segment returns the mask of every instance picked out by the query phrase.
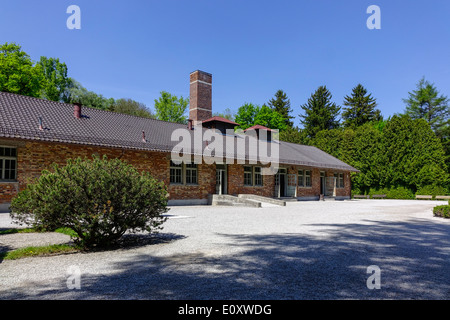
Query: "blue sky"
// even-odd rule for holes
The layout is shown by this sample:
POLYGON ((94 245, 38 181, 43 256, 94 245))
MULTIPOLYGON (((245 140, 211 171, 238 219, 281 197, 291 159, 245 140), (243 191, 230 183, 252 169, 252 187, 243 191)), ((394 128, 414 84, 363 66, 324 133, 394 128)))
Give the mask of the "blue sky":
POLYGON ((88 89, 108 97, 119 98, 131 98, 152 107, 163 89, 175 95, 189 96, 189 72, 199 69, 213 74, 213 108, 216 113, 228 108, 235 110, 247 101, 261 105, 269 100, 279 88, 284 90, 290 98, 296 125, 301 106, 320 85, 326 85, 333 95, 333 100, 341 106, 345 96, 360 82, 377 98, 380 109, 385 117, 404 111, 403 100, 422 77, 434 83, 443 94, 450 95, 450 0, 387 0, 299 0, 295 1, 271 0, 161 0, 157 1, 55 0, 0 0, 0 43, 15 42, 36 61, 40 56, 57 57, 69 66, 69 74, 88 89), (74 4, 81 8, 81 30, 70 30, 66 27, 67 7, 74 4), (366 27, 367 9, 371 5, 378 5, 381 10, 381 30, 370 30, 366 27))

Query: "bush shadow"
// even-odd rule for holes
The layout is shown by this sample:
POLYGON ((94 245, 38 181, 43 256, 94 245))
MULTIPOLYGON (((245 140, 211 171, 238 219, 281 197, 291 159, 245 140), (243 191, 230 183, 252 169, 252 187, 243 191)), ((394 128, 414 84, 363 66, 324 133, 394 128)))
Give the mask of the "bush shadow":
POLYGON ((437 220, 411 219, 406 222, 364 221, 353 224, 330 224, 310 225, 319 227, 314 234, 218 234, 223 249, 215 251, 204 250, 200 247, 196 251, 157 257, 156 253, 136 255, 132 260, 117 262, 111 266, 116 272, 105 275, 83 275, 81 290, 68 290, 62 282, 60 289, 39 290, 35 296, 16 291, 6 295, 6 299, 128 299, 225 300, 229 299, 250 300, 292 300, 371 299, 450 299, 450 275, 448 271, 450 252, 450 225, 437 220), (375 264, 381 268, 381 290, 370 290, 367 286, 368 273, 366 268, 375 264))

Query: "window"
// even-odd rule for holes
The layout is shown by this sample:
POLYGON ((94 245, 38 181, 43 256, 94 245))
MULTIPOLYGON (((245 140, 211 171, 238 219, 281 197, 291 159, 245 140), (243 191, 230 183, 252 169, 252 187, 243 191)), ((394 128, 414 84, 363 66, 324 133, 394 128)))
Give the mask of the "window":
POLYGON ((17 152, 16 148, 4 147, 0 147, 0 180, 12 181, 16 180, 17 166, 17 152))
POLYGON ((252 180, 252 167, 248 166, 244 166, 244 185, 247 186, 251 186, 253 185, 252 180))
POLYGON ((336 188, 344 188, 344 174, 342 173, 335 173, 334 176, 336 179, 336 188))
POLYGON ((304 187, 304 170, 299 170, 298 173, 298 186, 300 187, 304 187))
POLYGON ((183 164, 185 163, 176 164, 171 161, 170 166, 170 184, 198 184, 198 169, 197 164, 183 164))
POLYGON ((311 171, 309 170, 305 170, 304 178, 305 182, 305 187, 310 187, 312 186, 311 177, 311 171))
POLYGON ((244 185, 247 186, 263 186, 262 168, 261 167, 251 166, 244 166, 244 185))
POLYGON ((170 183, 173 184, 182 184, 183 179, 182 170, 183 172, 182 164, 176 164, 171 161, 170 166, 170 183))
POLYGON ((186 184, 197 184, 197 165, 195 164, 186 164, 186 184))
POLYGON ((301 187, 310 187, 312 186, 311 177, 311 172, 310 170, 306 170, 300 169, 302 170, 298 170, 298 186, 301 187))
POLYGON ((262 186, 263 184, 262 176, 261 171, 261 167, 254 167, 254 176, 255 186, 262 186))

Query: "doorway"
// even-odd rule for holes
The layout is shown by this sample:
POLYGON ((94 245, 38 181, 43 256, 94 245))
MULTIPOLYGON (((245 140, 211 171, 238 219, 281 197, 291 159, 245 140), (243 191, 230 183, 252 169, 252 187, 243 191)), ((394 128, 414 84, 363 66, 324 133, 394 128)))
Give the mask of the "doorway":
POLYGON ((227 174, 226 165, 216 165, 216 194, 227 194, 227 174))
POLYGON ((320 194, 325 195, 326 189, 325 176, 325 172, 321 171, 320 174, 320 194))
POLYGON ((280 168, 279 167, 278 172, 275 176, 275 197, 286 197, 287 183, 287 170, 284 168, 280 168))

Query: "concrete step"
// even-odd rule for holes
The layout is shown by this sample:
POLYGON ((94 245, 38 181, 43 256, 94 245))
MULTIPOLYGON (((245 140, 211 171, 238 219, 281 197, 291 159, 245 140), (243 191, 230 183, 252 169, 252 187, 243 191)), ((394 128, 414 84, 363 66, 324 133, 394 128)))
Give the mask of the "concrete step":
POLYGON ((240 198, 230 195, 210 195, 209 203, 214 206, 232 206, 253 207, 261 207, 261 203, 257 201, 255 201, 248 199, 244 199, 240 198))
POLYGON ((267 203, 279 206, 286 206, 286 201, 273 198, 256 195, 250 194, 239 194, 238 197, 242 199, 245 199, 258 202, 267 203))

